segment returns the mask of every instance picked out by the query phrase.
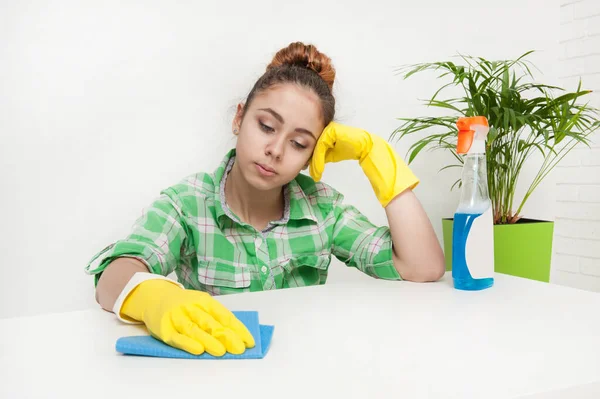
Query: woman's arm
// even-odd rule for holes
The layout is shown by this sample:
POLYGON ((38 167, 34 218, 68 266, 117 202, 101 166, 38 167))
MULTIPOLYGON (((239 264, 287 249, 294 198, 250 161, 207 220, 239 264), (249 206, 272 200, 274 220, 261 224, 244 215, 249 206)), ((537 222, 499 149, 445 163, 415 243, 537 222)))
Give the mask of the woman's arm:
MULTIPOLYGON (((162 278, 173 272, 181 261, 181 253, 193 253, 193 248, 187 238, 187 229, 183 218, 179 199, 175 193, 170 196, 163 194, 144 210, 133 226, 129 235, 107 247, 95 256, 86 267, 86 271, 97 279, 96 290, 96 299, 102 308, 112 312, 119 296, 128 294, 124 290, 138 271, 146 274, 145 278, 162 278)), ((129 287, 133 287, 137 280, 133 280, 129 287)))
POLYGON ((393 243, 393 253, 394 265, 398 272, 404 280, 421 282, 438 281, 445 273, 445 262, 444 255, 429 219, 418 199, 411 189, 407 189, 395 197, 385 208, 393 243))
POLYGON ((149 272, 144 263, 136 259, 127 257, 118 258, 113 261, 106 267, 98 281, 96 288, 96 299, 102 308, 108 311, 112 312, 115 303, 118 297, 123 290, 125 286, 136 272, 149 272))
POLYGON ((324 129, 314 149, 310 164, 310 174, 316 182, 321 178, 326 162, 336 162, 353 159, 358 160, 365 174, 369 180, 380 203, 385 208, 392 238, 394 267, 403 279, 422 282, 439 280, 444 273, 444 256, 427 215, 411 189, 418 185, 419 180, 386 140, 364 130, 332 122, 324 129))

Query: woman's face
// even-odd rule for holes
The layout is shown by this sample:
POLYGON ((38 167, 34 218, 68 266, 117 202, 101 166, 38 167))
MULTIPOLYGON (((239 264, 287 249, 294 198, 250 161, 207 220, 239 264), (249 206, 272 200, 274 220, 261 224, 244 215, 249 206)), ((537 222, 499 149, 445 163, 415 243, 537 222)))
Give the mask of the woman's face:
POLYGON ((319 97, 310 90, 295 84, 280 84, 260 93, 253 99, 242 120, 243 105, 239 105, 233 124, 234 131, 239 130, 236 148, 236 161, 243 176, 248 183, 259 190, 267 190, 279 188, 294 179, 307 164, 313 152, 316 143, 324 128, 319 97))

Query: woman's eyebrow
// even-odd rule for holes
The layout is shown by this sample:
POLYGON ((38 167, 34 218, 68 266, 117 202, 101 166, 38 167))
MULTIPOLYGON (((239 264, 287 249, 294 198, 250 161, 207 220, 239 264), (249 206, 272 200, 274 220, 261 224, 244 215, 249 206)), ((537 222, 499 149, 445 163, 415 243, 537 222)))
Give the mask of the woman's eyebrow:
MULTIPOLYGON (((260 111, 264 111, 269 113, 282 124, 284 123, 284 120, 282 116, 271 108, 261 108, 260 111)), ((310 130, 303 128, 296 128, 295 131, 301 133, 307 134, 311 136, 312 136, 312 138, 316 140, 316 138, 312 133, 310 130)))
POLYGON ((284 123, 284 120, 282 116, 271 108, 262 108, 258 110, 269 112, 267 113, 269 113, 274 117, 281 123, 284 123))

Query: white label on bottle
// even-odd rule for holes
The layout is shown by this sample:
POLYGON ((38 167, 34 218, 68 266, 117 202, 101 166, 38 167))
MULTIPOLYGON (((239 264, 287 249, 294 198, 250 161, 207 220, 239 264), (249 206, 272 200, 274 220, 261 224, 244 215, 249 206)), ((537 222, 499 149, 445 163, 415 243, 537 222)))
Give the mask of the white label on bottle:
POLYGON ((494 271, 494 242, 493 227, 492 208, 490 207, 481 215, 474 219, 470 230, 467 237, 465 253, 467 265, 472 278, 477 279, 493 277, 494 271))

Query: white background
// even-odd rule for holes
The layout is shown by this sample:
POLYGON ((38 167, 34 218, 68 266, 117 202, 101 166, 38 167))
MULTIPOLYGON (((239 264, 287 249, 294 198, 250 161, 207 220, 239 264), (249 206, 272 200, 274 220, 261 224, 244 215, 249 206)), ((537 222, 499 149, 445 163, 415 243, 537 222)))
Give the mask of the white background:
MULTIPOLYGON (((0 225, 0 317, 80 309, 95 306, 92 278, 83 273, 87 261, 107 244, 125 235, 141 210, 162 190, 191 172, 212 171, 234 142, 230 126, 235 105, 243 99, 277 50, 296 40, 312 43, 332 58, 338 73, 334 93, 338 101, 337 121, 358 126, 387 138, 398 125, 395 118, 430 114, 417 101, 429 96, 442 84, 429 73, 404 81, 393 70, 405 64, 448 59, 459 52, 494 59, 513 58, 532 48, 538 51, 530 58, 540 68, 539 80, 555 85, 561 75, 560 18, 562 8, 557 0, 460 1, 424 0, 416 2, 382 1, 319 1, 289 2, 257 0, 251 2, 87 1, 5 1, 0 2, 0 167, 2 221, 0 225)), ((422 181, 416 192, 426 208, 441 241, 441 218, 453 215, 458 193, 448 191, 459 171, 437 171, 452 159, 444 153, 427 153, 411 166, 422 181)), ((385 216, 358 164, 329 165, 323 179, 339 190, 376 223, 386 224, 385 216)), ((530 199, 523 213, 529 217, 554 220, 557 209, 555 175, 551 175, 530 199)), ((359 272, 332 263, 330 282, 362 278, 359 272)), ((533 159, 522 179, 527 183, 539 165, 533 159)), ((406 140, 395 147, 404 156, 411 142, 406 140)))
MULTIPOLYGON (((551 282, 597 291, 600 291, 600 137, 597 133, 590 149, 586 147, 575 149, 556 169, 555 177, 556 182, 555 237, 553 264, 551 282)), ((574 87, 581 78, 586 88, 594 91, 589 97, 590 104, 600 109, 600 2, 593 0, 575 1, 561 0, 560 15, 561 19, 560 32, 559 85, 574 87)))

